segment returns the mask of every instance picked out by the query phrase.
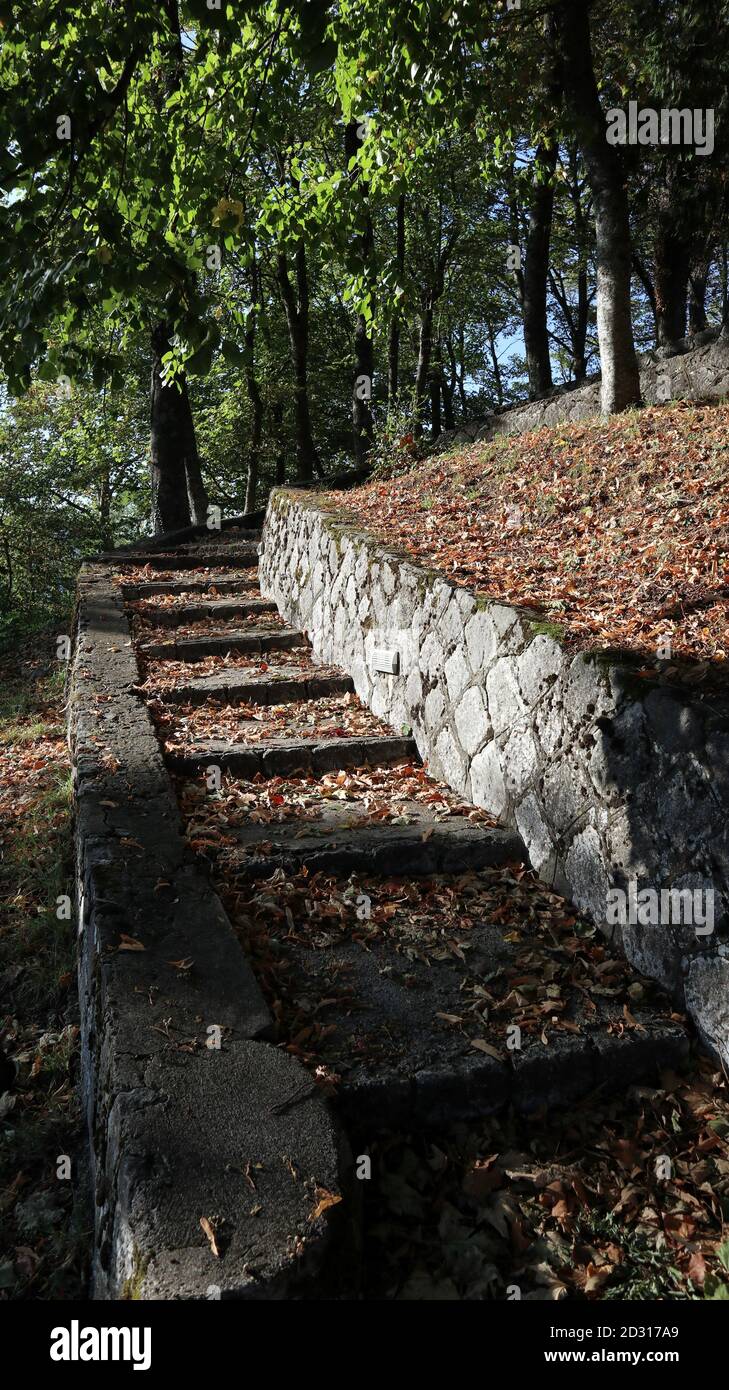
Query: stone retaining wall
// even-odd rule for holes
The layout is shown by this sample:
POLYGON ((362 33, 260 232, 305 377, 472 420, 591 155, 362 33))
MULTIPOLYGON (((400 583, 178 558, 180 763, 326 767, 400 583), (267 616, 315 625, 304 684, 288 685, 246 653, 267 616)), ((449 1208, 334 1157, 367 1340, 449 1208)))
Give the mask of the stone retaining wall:
POLYGON ((612 936, 639 970, 671 988, 679 1006, 688 1008, 707 1043, 729 1063, 729 951, 725 941, 729 883, 729 702, 638 678, 632 658, 618 654, 573 654, 561 643, 557 631, 521 610, 486 601, 385 547, 363 531, 341 524, 328 504, 307 492, 279 489, 271 495, 264 529, 260 567, 261 588, 293 625, 307 630, 319 660, 343 666, 352 676, 359 697, 398 732, 411 731, 433 774, 522 833, 535 869, 612 936), (609 891, 636 889, 711 889, 715 895, 715 931, 708 936, 681 922, 650 926, 609 924, 609 891), (397 672, 377 671, 395 656, 397 672))
MULTIPOLYGON (((716 400, 729 396, 729 335, 708 330, 667 349, 641 354, 639 358, 642 396, 647 404, 663 403, 673 399, 716 400)), ((561 387, 539 400, 513 406, 483 419, 468 421, 456 429, 442 433, 428 448, 428 452, 441 453, 459 444, 491 439, 499 435, 513 435, 565 423, 572 423, 597 416, 600 412, 600 376, 596 375, 580 386, 561 387)))

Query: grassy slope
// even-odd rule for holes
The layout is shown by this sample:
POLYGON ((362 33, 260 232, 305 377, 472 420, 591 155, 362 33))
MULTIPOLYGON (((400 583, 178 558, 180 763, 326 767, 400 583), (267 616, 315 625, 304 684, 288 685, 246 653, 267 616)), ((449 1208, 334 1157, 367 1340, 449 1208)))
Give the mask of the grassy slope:
POLYGON ((606 422, 593 421, 465 447, 415 464, 404 455, 387 479, 378 478, 344 497, 330 495, 331 503, 357 523, 366 515, 368 527, 386 541, 485 596, 537 609, 545 619, 562 625, 567 642, 581 647, 624 646, 641 652, 649 670, 661 653, 693 662, 691 676, 720 672, 729 655, 727 612, 729 592, 729 407, 680 403, 629 413, 606 422), (658 645, 670 637, 671 649, 658 645))
POLYGON ((80 1111, 74 1082, 78 1055, 74 922, 57 918, 57 897, 71 892, 70 768, 64 733, 63 674, 48 653, 54 649, 51 634, 3 660, 0 666, 0 1120, 0 1298, 78 1298, 84 1296, 84 1263, 88 1240, 82 1194, 84 1190, 80 1111), (63 1154, 71 1158, 71 1181, 57 1177, 58 1158, 63 1154))

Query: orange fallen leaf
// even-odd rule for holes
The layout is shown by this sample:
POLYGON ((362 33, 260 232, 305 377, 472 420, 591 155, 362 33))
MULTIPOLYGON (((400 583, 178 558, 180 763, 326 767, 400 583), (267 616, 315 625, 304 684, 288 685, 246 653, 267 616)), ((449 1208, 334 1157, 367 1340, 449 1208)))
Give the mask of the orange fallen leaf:
POLYGON ((323 1188, 317 1187, 315 1190, 316 1204, 308 1219, 312 1222, 318 1219, 325 1211, 333 1206, 338 1204, 343 1200, 341 1194, 334 1194, 323 1188))
POLYGON ((209 1220, 205 1217, 200 1217, 200 1225, 204 1232, 209 1242, 212 1254, 217 1258, 220 1258, 220 1251, 217 1242, 214 1230, 209 1220))

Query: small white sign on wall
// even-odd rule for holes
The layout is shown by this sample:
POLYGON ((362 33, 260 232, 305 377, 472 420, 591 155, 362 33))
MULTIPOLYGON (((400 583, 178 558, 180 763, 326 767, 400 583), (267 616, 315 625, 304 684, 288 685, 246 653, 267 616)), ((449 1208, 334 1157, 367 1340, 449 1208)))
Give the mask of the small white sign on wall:
POLYGON ((397 649, 380 647, 373 649, 371 660, 371 667, 374 672, 390 674, 398 674, 400 667, 400 655, 397 649))

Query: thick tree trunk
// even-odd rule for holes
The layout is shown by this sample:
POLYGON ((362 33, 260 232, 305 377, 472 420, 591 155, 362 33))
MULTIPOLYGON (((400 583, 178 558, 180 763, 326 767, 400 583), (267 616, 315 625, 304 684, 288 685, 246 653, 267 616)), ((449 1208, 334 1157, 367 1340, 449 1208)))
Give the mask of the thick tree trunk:
POLYGON ((299 481, 310 481, 316 472, 321 476, 323 470, 314 441, 309 408, 308 380, 309 296, 305 248, 302 242, 297 249, 295 261, 296 292, 290 277, 286 252, 280 252, 277 258, 277 278, 288 329, 294 380, 294 418, 297 473, 299 481))
POLYGON ((162 379, 162 357, 169 349, 169 325, 160 322, 152 329, 151 434, 152 519, 156 533, 183 528, 190 524, 192 513, 188 493, 187 460, 192 450, 197 460, 194 430, 186 386, 165 385, 162 379))
MULTIPOLYGON (((391 320, 388 337, 388 406, 391 410, 396 405, 399 386, 400 325, 399 310, 394 308, 391 320)), ((405 253, 405 193, 398 198, 396 228, 396 265, 400 282, 404 271, 405 253)))
POLYGON ((553 385, 551 367, 547 318, 547 297, 550 245, 554 198, 553 180, 557 161, 557 145, 542 145, 537 148, 535 160, 535 180, 529 212, 529 220, 525 251, 522 312, 530 398, 534 399, 550 390, 553 385))
POLYGON ((660 219, 654 250, 654 282, 656 313, 656 333, 658 346, 669 346, 685 336, 691 251, 690 246, 671 223, 673 218, 669 215, 660 219))
POLYGON ((640 381, 631 320, 631 246, 628 205, 621 160, 616 148, 607 142, 605 117, 600 102, 593 66, 588 5, 582 0, 562 0, 556 12, 559 50, 562 61, 561 77, 568 113, 582 152, 592 195, 595 219, 597 264, 597 325, 602 377, 601 406, 605 415, 628 408, 640 401, 640 381))

